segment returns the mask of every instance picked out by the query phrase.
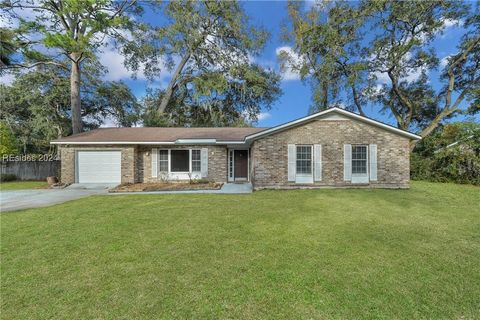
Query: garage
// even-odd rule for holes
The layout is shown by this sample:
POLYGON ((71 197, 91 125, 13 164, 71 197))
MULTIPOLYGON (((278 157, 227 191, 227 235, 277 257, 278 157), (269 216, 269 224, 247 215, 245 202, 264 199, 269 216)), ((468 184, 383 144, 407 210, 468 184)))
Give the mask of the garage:
POLYGON ((121 183, 121 151, 78 151, 77 154, 76 179, 77 183, 121 183))

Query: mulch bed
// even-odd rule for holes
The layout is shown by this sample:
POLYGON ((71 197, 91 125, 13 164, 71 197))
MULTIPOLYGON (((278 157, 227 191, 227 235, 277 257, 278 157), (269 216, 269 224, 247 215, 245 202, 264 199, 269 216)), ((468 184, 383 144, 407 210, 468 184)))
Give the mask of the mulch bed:
POLYGON ((108 191, 113 193, 130 192, 167 191, 176 191, 199 190, 216 190, 222 187, 223 183, 210 182, 200 183, 191 183, 188 182, 184 183, 142 183, 126 184, 122 184, 108 191))

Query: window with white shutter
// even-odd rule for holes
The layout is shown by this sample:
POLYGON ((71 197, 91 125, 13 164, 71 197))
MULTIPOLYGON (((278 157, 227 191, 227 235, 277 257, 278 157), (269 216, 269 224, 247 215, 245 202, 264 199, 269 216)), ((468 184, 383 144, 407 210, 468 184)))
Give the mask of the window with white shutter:
POLYGON ((345 144, 344 147, 344 181, 351 181, 352 171, 351 163, 352 159, 352 146, 349 144, 345 144))
POLYGON ((158 160, 159 166, 158 171, 160 172, 164 172, 168 173, 169 169, 168 150, 158 150, 158 160))
POLYGON ((202 148, 201 151, 201 164, 200 162, 201 170, 201 174, 202 178, 206 178, 208 175, 208 148, 202 148))
POLYGON ((370 180, 373 181, 377 181, 377 145, 375 144, 371 144, 369 145, 370 157, 370 180))
POLYGON ((314 180, 317 181, 321 181, 322 179, 322 145, 315 144, 314 147, 314 180))
POLYGON ((159 177, 158 176, 158 149, 156 148, 152 148, 151 157, 151 174, 153 178, 159 177))
POLYGON ((296 146, 293 144, 289 144, 288 147, 288 181, 295 181, 296 179, 296 146))

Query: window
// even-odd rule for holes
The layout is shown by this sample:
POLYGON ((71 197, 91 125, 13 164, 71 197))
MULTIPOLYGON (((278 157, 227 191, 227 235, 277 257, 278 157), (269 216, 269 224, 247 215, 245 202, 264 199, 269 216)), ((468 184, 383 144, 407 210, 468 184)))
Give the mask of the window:
POLYGON ((366 174, 367 172, 367 146, 357 145, 358 146, 354 146, 356 145, 352 146, 352 174, 366 174))
POLYGON ((168 150, 159 150, 159 172, 168 172, 168 150))
POLYGON ((201 150, 192 150, 191 162, 192 172, 200 172, 201 170, 201 150))
POLYGON ((296 146, 296 170, 297 174, 311 174, 312 172, 312 146, 296 146))
POLYGON ((189 172, 189 150, 171 150, 171 172, 189 172))

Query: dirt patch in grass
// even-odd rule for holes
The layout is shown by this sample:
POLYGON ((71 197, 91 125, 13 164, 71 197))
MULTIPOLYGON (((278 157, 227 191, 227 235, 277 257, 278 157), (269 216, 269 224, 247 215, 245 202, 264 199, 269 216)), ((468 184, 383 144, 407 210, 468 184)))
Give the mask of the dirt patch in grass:
POLYGON ((223 183, 212 182, 200 182, 172 183, 168 183, 164 182, 156 183, 144 183, 124 184, 120 185, 109 191, 110 192, 131 192, 166 191, 176 191, 199 190, 216 190, 222 187, 223 183))

